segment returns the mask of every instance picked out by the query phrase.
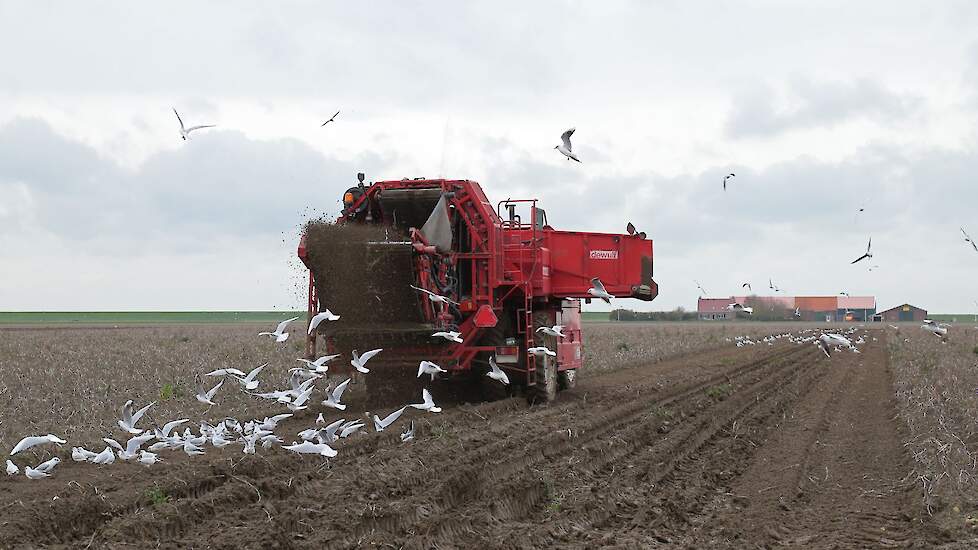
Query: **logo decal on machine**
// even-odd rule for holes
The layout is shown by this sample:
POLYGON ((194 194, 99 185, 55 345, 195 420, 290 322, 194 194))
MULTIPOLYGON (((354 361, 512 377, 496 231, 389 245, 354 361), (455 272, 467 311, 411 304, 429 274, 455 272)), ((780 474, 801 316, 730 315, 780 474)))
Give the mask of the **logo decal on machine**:
POLYGON ((618 250, 590 250, 590 259, 603 259, 614 260, 618 259, 618 250))

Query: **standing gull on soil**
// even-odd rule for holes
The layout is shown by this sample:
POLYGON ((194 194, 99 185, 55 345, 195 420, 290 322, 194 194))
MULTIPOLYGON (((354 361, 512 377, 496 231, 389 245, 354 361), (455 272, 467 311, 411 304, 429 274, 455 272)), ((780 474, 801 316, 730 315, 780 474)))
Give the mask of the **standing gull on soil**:
POLYGON ((6 459, 6 472, 8 476, 12 475, 16 475, 20 470, 18 466, 11 461, 12 460, 6 459))
POLYGON ((494 356, 490 356, 489 361, 490 370, 487 374, 487 376, 504 384, 507 385, 510 383, 508 377, 504 371, 499 367, 496 361, 494 356))
POLYGON ((50 473, 61 461, 61 458, 55 457, 38 465, 35 469, 46 473, 50 473))
POLYGON ((358 354, 357 350, 352 350, 352 354, 351 365, 359 372, 365 374, 371 372, 365 366, 368 360, 382 351, 384 350, 382 348, 368 351, 361 355, 358 354))
POLYGON ((561 138, 562 144, 554 147, 569 160, 573 160, 579 162, 581 162, 577 156, 572 151, 571 137, 576 130, 576 128, 571 128, 562 133, 561 138))
POLYGON ((285 320, 278 324, 276 330, 273 332, 258 332, 259 336, 264 335, 273 336, 278 344, 287 341, 289 337, 289 333, 285 331, 290 323, 299 317, 294 317, 289 319, 285 320))
POLYGON ((80 462, 84 462, 88 461, 97 456, 97 453, 88 450, 83 447, 73 447, 71 455, 73 461, 80 462))
POLYGON ((112 464, 115 460, 115 456, 111 447, 110 446, 106 446, 103 451, 99 453, 95 456, 90 459, 92 463, 100 465, 112 464))
POLYGON ((380 419, 378 415, 372 415, 376 432, 380 432, 389 426, 399 418, 407 407, 402 407, 399 409, 394 411, 383 419, 380 419))
POLYGON ((48 434, 44 436, 29 436, 24 438, 16 444, 9 454, 12 456, 24 450, 43 444, 54 443, 60 445, 66 443, 66 440, 61 439, 51 434, 48 434))
POLYGON ((310 335, 319 326, 322 321, 336 321, 340 319, 340 316, 332 313, 329 309, 325 309, 325 310, 315 315, 310 321, 308 332, 310 335))
POLYGON ((447 371, 436 364, 430 361, 422 360, 419 365, 417 376, 418 378, 424 374, 430 374, 432 382, 435 378, 436 374, 441 373, 446 373, 447 371))
POLYGON ((855 264, 859 262, 864 259, 870 259, 874 256, 871 251, 871 236, 867 246, 866 252, 861 256, 855 260, 850 263, 855 264))
POLYGON ((610 304, 610 299, 615 297, 606 291, 605 287, 598 277, 596 277, 591 279, 592 287, 587 290, 587 294, 594 297, 599 298, 610 304))
POLYGON ((414 439, 415 429, 415 425, 413 419, 409 427, 404 433, 400 434, 400 438, 401 442, 405 442, 410 441, 414 439))
POLYGON ((34 480, 43 478, 50 477, 50 473, 30 467, 31 466, 25 466, 25 473, 27 478, 34 480))
POLYGON ((300 443, 293 443, 292 445, 284 446, 281 448, 300 454, 315 454, 330 458, 335 457, 338 453, 328 445, 324 443, 312 443, 308 441, 300 443))
POLYGON ((193 126, 189 128, 185 128, 184 124, 178 112, 173 108, 174 113, 178 119, 180 126, 180 130, 181 138, 186 141, 190 139, 190 133, 196 130, 207 128, 215 127, 215 125, 203 125, 193 126))

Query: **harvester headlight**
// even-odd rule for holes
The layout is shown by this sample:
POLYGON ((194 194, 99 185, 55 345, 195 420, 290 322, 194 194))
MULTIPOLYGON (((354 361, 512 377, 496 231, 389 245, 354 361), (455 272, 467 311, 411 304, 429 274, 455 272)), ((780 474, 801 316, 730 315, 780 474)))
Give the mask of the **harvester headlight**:
POLYGON ((345 193, 343 197, 343 201, 346 206, 350 206, 354 201, 354 196, 352 192, 349 191, 345 193))

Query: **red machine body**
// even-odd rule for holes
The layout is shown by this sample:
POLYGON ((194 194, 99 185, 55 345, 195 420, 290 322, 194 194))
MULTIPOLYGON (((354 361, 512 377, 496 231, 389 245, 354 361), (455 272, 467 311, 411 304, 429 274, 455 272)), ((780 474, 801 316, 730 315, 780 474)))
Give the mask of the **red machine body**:
MULTIPOLYGON (((416 330, 429 335, 427 341, 385 351, 384 355, 403 353, 408 356, 423 356, 458 376, 471 372, 480 377, 487 369, 490 355, 513 381, 535 389, 535 393, 551 400, 557 389, 574 386, 574 371, 582 366, 583 346, 581 334, 580 299, 589 301, 593 278, 598 278, 612 296, 653 300, 659 291, 652 277, 653 242, 637 235, 563 231, 552 228, 536 200, 506 200, 492 205, 478 183, 468 180, 416 179, 378 182, 351 188, 344 195, 344 210, 337 223, 373 223, 390 227, 395 244, 412 247, 413 285, 449 298, 458 304, 445 307, 417 291, 423 322, 416 330), (454 343, 429 336, 435 330, 459 330, 464 343, 454 343), (535 329, 558 324, 564 325, 564 339, 545 335, 535 329), (557 353, 555 357, 528 354, 526 349, 542 345, 557 353)), ((315 274, 310 270, 308 311, 311 318, 329 298, 316 295, 315 274)), ((319 331, 309 335, 306 352, 315 355, 319 331)), ((309 266, 304 236, 297 254, 309 266)))

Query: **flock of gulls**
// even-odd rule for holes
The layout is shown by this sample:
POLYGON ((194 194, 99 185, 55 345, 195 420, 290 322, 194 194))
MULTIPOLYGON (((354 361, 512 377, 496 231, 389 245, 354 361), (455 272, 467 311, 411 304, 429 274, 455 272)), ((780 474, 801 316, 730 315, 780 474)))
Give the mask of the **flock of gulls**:
MULTIPOLYGON (((748 336, 737 336, 732 339, 727 337, 726 342, 733 342, 739 348, 750 346, 761 345, 773 346, 782 341, 798 345, 809 344, 817 345, 826 357, 831 357, 832 353, 848 350, 854 353, 861 353, 858 346, 866 343, 865 334, 854 335, 864 327, 855 326, 841 332, 822 332, 817 329, 809 328, 791 332, 773 334, 760 338, 753 339, 748 336)), ((875 336, 871 340, 876 341, 875 336)))
MULTIPOLYGON (((379 433, 392 426, 410 408, 430 413, 440 412, 428 388, 422 388, 421 402, 405 405, 382 417, 365 413, 364 420, 341 418, 329 421, 319 412, 314 425, 296 433, 297 439, 286 445, 282 434, 275 433, 281 422, 309 409, 316 382, 326 377, 330 363, 341 355, 332 353, 313 360, 299 358, 301 366, 290 369, 287 389, 259 392, 262 381, 259 377, 268 364, 260 365, 247 373, 235 368, 220 368, 202 375, 219 381, 208 389, 199 382, 195 400, 209 407, 218 405, 217 396, 225 384, 236 385, 249 396, 282 405, 289 411, 244 422, 228 417, 215 424, 202 421, 192 430, 189 418, 177 419, 152 428, 139 427, 140 422, 155 402, 136 409, 131 399, 122 406, 117 426, 123 437, 103 437, 104 447, 99 453, 80 446, 71 447, 72 461, 102 465, 132 461, 149 467, 162 461, 161 452, 182 452, 189 456, 205 455, 207 445, 217 449, 240 444, 243 454, 255 454, 258 446, 268 450, 276 446, 290 452, 332 458, 338 454, 334 447, 342 440, 367 430, 368 420, 372 420, 373 429, 379 433)), ((25 437, 12 448, 6 461, 6 472, 8 476, 18 475, 22 469, 27 478, 34 480, 51 477, 61 460, 56 456, 34 466, 21 459, 23 451, 40 450, 46 446, 67 444, 66 440, 53 434, 25 437)), ((343 382, 325 387, 321 406, 342 412, 348 407, 341 400, 352 379, 347 377, 343 382)), ((362 353, 352 350, 350 364, 358 373, 369 374, 368 362, 384 350, 374 349, 362 353)), ((299 317, 293 317, 278 324, 274 331, 258 332, 258 336, 268 336, 277 343, 284 343, 290 338, 289 325, 299 317)), ((338 321, 341 317, 327 309, 310 318, 307 334, 311 334, 324 322, 338 321)), ((448 371, 430 361, 424 360, 419 363, 417 378, 428 374, 432 380, 448 371)), ((490 355, 488 377, 506 386, 510 383, 508 376, 490 355)), ((563 325, 539 327, 536 332, 564 339, 563 325)), ((449 304, 453 302, 448 298, 417 287, 411 287, 421 292, 433 303, 449 304)), ((456 343, 464 342, 458 331, 439 331, 431 335, 456 343)), ((415 426, 413 419, 400 435, 400 441, 405 442, 414 440, 415 426)), ((534 346, 527 351, 538 356, 556 356, 556 352, 544 346, 534 346)), ((591 295, 606 299, 612 297, 598 281, 591 295)))

